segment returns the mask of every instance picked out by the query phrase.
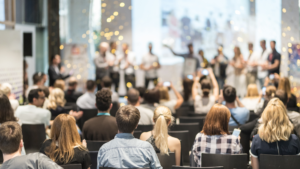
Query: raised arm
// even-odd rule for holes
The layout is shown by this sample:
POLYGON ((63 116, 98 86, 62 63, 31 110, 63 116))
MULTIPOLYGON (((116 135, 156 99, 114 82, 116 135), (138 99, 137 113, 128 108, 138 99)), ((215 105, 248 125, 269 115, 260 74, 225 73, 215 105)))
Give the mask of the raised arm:
POLYGON ((212 80, 213 88, 213 94, 215 98, 216 102, 218 100, 219 96, 219 87, 216 79, 211 68, 206 69, 209 71, 209 75, 211 80, 212 80))
POLYGON ((200 86, 199 81, 200 80, 199 76, 195 77, 194 76, 194 80, 192 88, 192 96, 193 100, 195 100, 197 95, 198 95, 198 91, 197 88, 199 84, 200 86))
POLYGON ((184 101, 182 96, 181 95, 175 88, 171 82, 171 87, 170 85, 171 88, 174 92, 176 96, 177 100, 176 104, 174 108, 177 109, 182 105, 183 101, 184 101))
POLYGON ((236 99, 238 107, 245 107, 239 99, 237 96, 236 99))

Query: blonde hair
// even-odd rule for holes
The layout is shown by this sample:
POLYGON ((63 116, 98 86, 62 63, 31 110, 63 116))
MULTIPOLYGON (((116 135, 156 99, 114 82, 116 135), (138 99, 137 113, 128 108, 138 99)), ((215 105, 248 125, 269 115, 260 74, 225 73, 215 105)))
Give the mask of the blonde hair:
POLYGON ((276 142, 281 140, 286 141, 288 140, 293 130, 293 126, 289 119, 287 115, 287 111, 285 106, 278 98, 274 98, 269 101, 269 102, 267 106, 263 112, 261 117, 262 119, 262 123, 259 128, 258 133, 260 138, 268 143, 276 142))
POLYGON ((56 80, 54 84, 54 88, 59 88, 64 91, 65 89, 65 84, 64 80, 60 79, 56 80))
POLYGON ((155 123, 154 128, 154 134, 155 144, 158 149, 159 149, 161 154, 165 154, 169 155, 168 150, 168 124, 173 122, 173 118, 170 109, 164 106, 159 106, 155 109, 153 119, 155 123))
POLYGON ((160 100, 164 100, 169 101, 170 100, 169 93, 167 92, 169 92, 167 87, 161 87, 159 88, 160 94, 160 100))
POLYGON ((255 97, 259 97, 258 89, 256 84, 249 84, 247 88, 247 93, 246 97, 253 97, 251 98, 255 97))
POLYGON ((12 86, 8 83, 3 83, 0 87, 0 91, 4 92, 2 93, 5 94, 7 96, 9 96, 11 94, 12 86))
POLYGON ((291 91, 290 82, 288 78, 287 77, 283 77, 279 79, 278 90, 282 90, 286 92, 288 96, 289 99, 291 96, 291 91))
POLYGON ((62 106, 62 108, 65 104, 65 102, 64 95, 65 95, 63 91, 59 88, 56 88, 52 90, 49 96, 49 104, 47 108, 50 109, 55 110, 58 106, 62 106))

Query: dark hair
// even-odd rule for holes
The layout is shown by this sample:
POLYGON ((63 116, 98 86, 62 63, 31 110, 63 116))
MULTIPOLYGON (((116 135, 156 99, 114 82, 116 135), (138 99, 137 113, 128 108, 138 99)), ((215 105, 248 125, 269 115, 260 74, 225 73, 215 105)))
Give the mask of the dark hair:
POLYGON ((110 48, 112 48, 112 47, 116 42, 115 41, 111 41, 109 44, 110 48))
POLYGON ((188 47, 193 47, 193 45, 194 44, 190 43, 189 42, 188 47))
POLYGON ((40 72, 38 72, 34 74, 32 78, 33 79, 33 83, 36 84, 41 81, 42 81, 43 77, 43 74, 40 72))
POLYGON ((251 42, 250 42, 247 44, 253 47, 253 43, 251 42))
POLYGON ((137 126, 140 119, 140 113, 138 109, 133 106, 129 105, 121 107, 120 107, 116 114, 116 119, 119 131, 123 133, 130 133, 135 130, 135 129, 137 126))
POLYGON ((110 77, 106 76, 102 78, 102 83, 103 87, 110 88, 112 85, 112 79, 110 77))
POLYGON ((144 100, 148 103, 152 104, 155 103, 159 103, 160 95, 160 94, 159 90, 155 89, 150 89, 152 90, 146 90, 145 94, 144 95, 144 100))
POLYGON ((139 91, 135 89, 131 88, 128 92, 127 94, 128 98, 128 101, 131 103, 129 104, 135 105, 139 100, 139 91))
POLYGON ((274 40, 270 41, 274 43, 274 45, 276 45, 276 41, 274 40))
POLYGON ((223 96, 225 101, 229 103, 233 103, 236 99, 236 89, 233 87, 228 85, 224 87, 223 90, 223 96))
POLYGON ((97 92, 96 95, 96 105, 99 111, 107 111, 109 109, 112 102, 111 93, 110 89, 104 88, 103 89, 97 92))
POLYGON ((38 87, 40 88, 40 90, 41 88, 44 93, 46 98, 48 98, 49 94, 50 94, 49 89, 49 87, 45 86, 41 86, 43 87, 38 87))
POLYGON ((283 90, 277 90, 275 93, 275 97, 276 97, 283 102, 283 103, 285 106, 288 102, 288 97, 287 93, 283 90))
POLYGON ((188 101, 192 93, 192 90, 193 80, 186 78, 185 78, 183 82, 184 99, 185 102, 188 101))
POLYGON ((69 87, 73 87, 77 85, 79 83, 75 80, 70 80, 68 83, 69 87))
POLYGON ((144 87, 136 87, 136 89, 139 93, 139 96, 142 98, 144 98, 144 95, 146 91, 146 88, 144 87))
POLYGON ((211 89, 211 85, 209 80, 205 79, 204 78, 201 82, 201 89, 203 93, 204 98, 205 97, 208 97, 211 89))
POLYGON ((58 54, 55 54, 51 55, 51 59, 50 57, 51 65, 54 59, 55 59, 56 55, 60 55, 58 54))
POLYGON ((94 89, 96 85, 95 81, 91 80, 88 80, 86 83, 86 87, 88 91, 90 91, 94 89))
POLYGON ((266 44, 266 40, 261 40, 260 42, 264 43, 265 44, 266 44))
POLYGON ((7 96, 1 92, 0 93, 0 123, 3 123, 9 121, 17 121, 16 117, 14 115, 14 111, 11 106, 10 102, 7 96))
POLYGON ((12 154, 18 151, 19 147, 22 137, 22 130, 20 125, 16 122, 6 122, 0 125, 0 150, 5 154, 12 154))
POLYGON ((37 99, 39 98, 39 93, 42 92, 43 92, 43 90, 39 88, 38 89, 34 89, 30 90, 29 94, 28 95, 28 99, 29 103, 33 103, 33 100, 34 98, 37 99))

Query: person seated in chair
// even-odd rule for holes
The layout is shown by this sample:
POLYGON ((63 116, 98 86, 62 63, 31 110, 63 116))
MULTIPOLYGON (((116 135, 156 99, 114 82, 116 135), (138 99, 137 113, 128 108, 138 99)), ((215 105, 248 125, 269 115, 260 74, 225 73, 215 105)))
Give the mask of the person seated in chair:
POLYGON ((95 93, 94 94, 96 87, 96 82, 92 80, 88 80, 86 83, 86 87, 87 91, 81 96, 78 98, 76 103, 78 107, 80 107, 82 109, 93 109, 97 108, 95 106, 96 101, 94 100, 96 100, 95 93))
MULTIPOLYGON (((106 76, 102 78, 102 80, 101 84, 102 88, 106 88, 111 89, 112 83, 112 81, 110 77, 106 76)), ((113 90, 111 90, 112 94, 112 101, 113 103, 117 103, 119 100, 119 96, 117 92, 113 90)))
POLYGON ((130 105, 124 106, 120 108, 116 114, 116 119, 118 127, 118 133, 114 139, 103 145, 100 149, 98 153, 97 164, 97 168, 101 167, 120 168, 141 168, 162 169, 159 160, 153 147, 150 143, 134 138, 133 134, 135 129, 137 128, 140 117, 140 113, 138 109, 130 105))
POLYGON ((76 90, 78 83, 75 77, 70 77, 68 84, 68 88, 65 92, 65 99, 67 103, 72 104, 72 103, 75 104, 77 100, 82 94, 81 92, 76 91, 76 90))

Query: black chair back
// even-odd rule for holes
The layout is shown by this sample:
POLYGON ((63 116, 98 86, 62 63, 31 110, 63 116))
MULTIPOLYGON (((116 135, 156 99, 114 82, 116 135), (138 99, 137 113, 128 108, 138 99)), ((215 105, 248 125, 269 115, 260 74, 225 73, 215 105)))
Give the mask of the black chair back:
POLYGON ((201 161, 202 167, 222 166, 225 168, 223 169, 232 169, 236 168, 237 169, 247 169, 248 160, 247 155, 248 154, 210 154, 202 153, 201 157, 201 161))
POLYGON ((82 169, 82 168, 81 164, 68 164, 64 165, 59 165, 64 169, 82 169))
POLYGON ((88 140, 86 141, 87 143, 87 149, 90 151, 99 151, 99 150, 101 147, 103 145, 109 141, 92 141, 88 140))
POLYGON ((238 126, 229 126, 229 133, 232 133, 235 128, 238 128, 238 126))
POLYGON ((201 131, 204 125, 205 118, 206 116, 202 117, 179 117, 180 124, 181 123, 199 123, 199 131, 201 131))
POLYGON ((136 130, 144 132, 152 131, 153 129, 153 125, 138 125, 138 128, 137 126, 136 130))
POLYGON ((249 162, 249 158, 250 152, 249 154, 250 148, 250 134, 246 133, 242 131, 240 134, 240 142, 242 146, 243 150, 243 152, 247 154, 247 158, 249 162))
POLYGON ((136 130, 135 130, 133 135, 134 135, 135 138, 139 139, 141 134, 142 134, 142 131, 136 130))
POLYGON ((23 139, 25 150, 27 154, 35 152, 39 152, 40 148, 45 140, 46 140, 45 125, 43 124, 22 124, 22 129, 23 139))
POLYGON ((207 114, 201 114, 193 113, 189 113, 188 116, 191 117, 206 117, 207 114))
POLYGON ((168 134, 173 137, 178 138, 181 142, 181 156, 183 164, 189 164, 189 155, 190 147, 188 146, 189 142, 189 131, 187 130, 183 131, 169 131, 168 134))
POLYGON ((224 167, 223 166, 209 167, 194 167, 180 166, 172 166, 172 169, 224 169, 224 167))
POLYGON ((299 169, 299 166, 300 156, 296 155, 273 155, 261 154, 260 157, 259 168, 264 169, 299 169))
POLYGON ((74 106, 69 105, 71 106, 66 106, 66 105, 62 108, 64 108, 64 113, 69 114, 69 113, 73 108, 74 106))
POLYGON ((111 110, 110 111, 111 116, 115 117, 116 113, 118 110, 120 106, 121 105, 117 102, 113 102, 113 105, 111 110))
POLYGON ((3 162, 3 154, 1 150, 0 151, 0 164, 4 163, 3 162))
POLYGON ((159 153, 157 153, 158 158, 162 167, 164 168, 162 169, 172 169, 172 166, 176 164, 175 159, 175 153, 170 152, 169 155, 162 155, 159 153))
POLYGON ((182 116, 186 116, 190 113, 192 113, 192 112, 189 107, 181 107, 177 109, 176 110, 176 116, 177 118, 182 116))
POLYGON ((89 153, 91 160, 91 165, 90 169, 97 169, 97 159, 98 151, 89 151, 89 153))
POLYGON ((83 114, 81 118, 77 121, 78 127, 82 130, 84 123, 88 120, 92 118, 97 116, 98 110, 96 109, 79 109, 83 111, 83 114))

